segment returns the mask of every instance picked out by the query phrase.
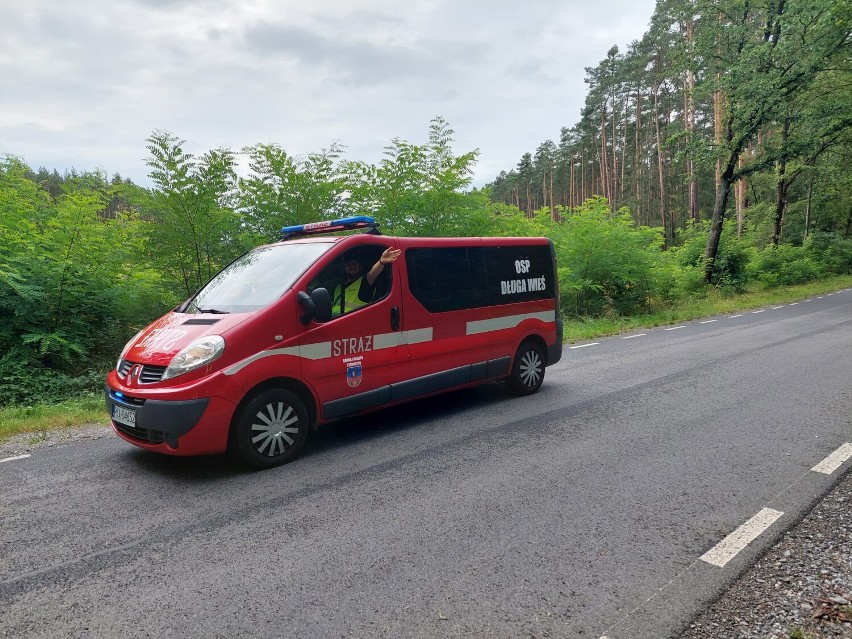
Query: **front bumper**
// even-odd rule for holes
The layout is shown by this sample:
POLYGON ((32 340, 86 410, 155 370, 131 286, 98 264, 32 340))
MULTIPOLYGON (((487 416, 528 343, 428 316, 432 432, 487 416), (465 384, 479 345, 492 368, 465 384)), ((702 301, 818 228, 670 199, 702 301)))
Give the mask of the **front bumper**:
POLYGON ((218 397, 187 400, 171 400, 145 399, 114 390, 105 384, 106 408, 116 433, 128 442, 149 450, 174 455, 191 455, 220 453, 226 451, 228 428, 235 405, 218 397), (132 412, 134 418, 132 424, 126 419, 116 419, 115 407, 132 412))

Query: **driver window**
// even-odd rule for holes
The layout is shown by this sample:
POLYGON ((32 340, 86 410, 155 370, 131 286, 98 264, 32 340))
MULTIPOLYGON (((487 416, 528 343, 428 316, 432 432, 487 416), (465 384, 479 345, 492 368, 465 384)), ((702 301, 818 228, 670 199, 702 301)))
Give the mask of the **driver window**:
POLYGON ((384 298, 390 292, 392 264, 380 264, 380 259, 383 253, 388 247, 384 245, 370 244, 356 246, 337 257, 312 281, 308 292, 320 287, 325 287, 331 296, 332 304, 332 318, 352 312, 384 298))

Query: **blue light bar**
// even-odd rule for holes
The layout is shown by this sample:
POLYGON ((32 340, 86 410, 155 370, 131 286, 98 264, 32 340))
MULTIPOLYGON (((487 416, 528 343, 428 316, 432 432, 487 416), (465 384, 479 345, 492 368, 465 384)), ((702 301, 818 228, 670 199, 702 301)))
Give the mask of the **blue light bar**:
POLYGON ((355 230, 363 228, 371 228, 375 229, 378 225, 372 217, 366 216, 355 216, 353 217, 345 218, 284 227, 281 231, 281 239, 289 239, 293 237, 316 234, 335 232, 345 230, 355 230))

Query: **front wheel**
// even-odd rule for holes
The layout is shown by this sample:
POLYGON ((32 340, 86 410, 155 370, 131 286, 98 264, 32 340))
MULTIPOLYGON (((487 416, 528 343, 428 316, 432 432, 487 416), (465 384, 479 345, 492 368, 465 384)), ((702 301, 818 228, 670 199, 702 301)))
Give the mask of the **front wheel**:
POLYGON ((508 379, 509 388, 517 395, 529 395, 538 391, 543 381, 545 364, 543 352, 539 346, 531 342, 523 342, 515 355, 512 371, 508 379))
POLYGON ((289 462, 299 454, 307 439, 309 427, 308 414, 303 402, 296 394, 284 389, 270 389, 261 393, 245 405, 235 426, 234 441, 234 452, 239 460, 255 468, 267 468, 289 462))

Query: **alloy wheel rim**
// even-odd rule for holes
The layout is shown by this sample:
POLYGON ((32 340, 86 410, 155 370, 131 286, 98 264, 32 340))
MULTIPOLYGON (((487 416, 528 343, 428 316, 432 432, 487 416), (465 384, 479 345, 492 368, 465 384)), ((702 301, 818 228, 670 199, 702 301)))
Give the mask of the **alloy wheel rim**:
POLYGON ((295 443, 295 437, 299 431, 299 417, 293 406, 283 402, 270 402, 260 410, 256 414, 251 427, 252 436, 251 441, 256 451, 260 454, 271 457, 282 454, 295 443))
POLYGON ((531 350, 526 352, 521 359, 519 370, 520 378, 524 385, 531 388, 537 384, 541 376, 542 369, 541 364, 541 359, 536 352, 531 350))

